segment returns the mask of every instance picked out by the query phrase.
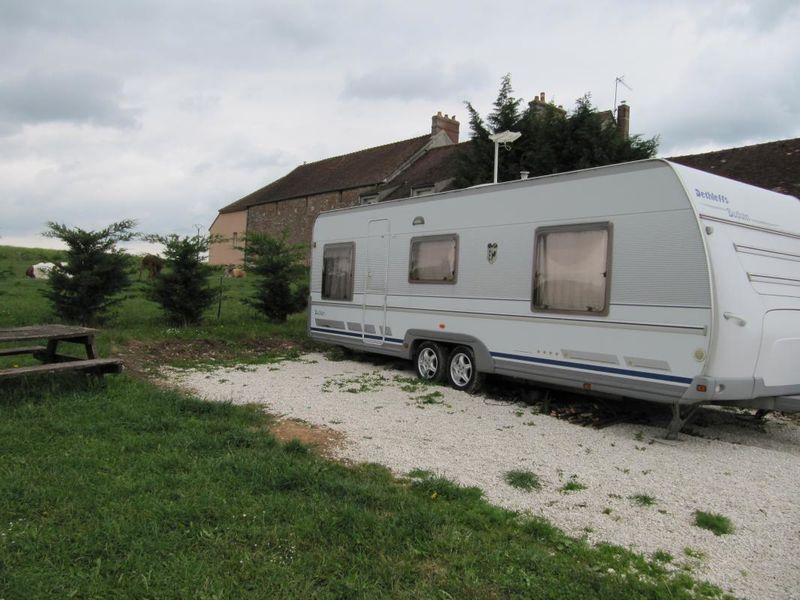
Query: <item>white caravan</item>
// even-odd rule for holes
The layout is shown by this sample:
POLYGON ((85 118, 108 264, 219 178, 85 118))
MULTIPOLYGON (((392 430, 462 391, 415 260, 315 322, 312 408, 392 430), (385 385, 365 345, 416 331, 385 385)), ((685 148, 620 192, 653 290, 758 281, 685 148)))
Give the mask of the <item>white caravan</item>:
POLYGON ((669 403, 674 407, 670 435, 676 434, 685 421, 680 407, 692 410, 705 403, 729 403, 761 409, 796 410, 800 407, 800 202, 793 198, 661 160, 655 159, 491 185, 322 213, 314 225, 308 334, 314 339, 356 349, 413 359, 419 377, 448 382, 455 388, 473 392, 486 372, 529 379, 550 386, 589 390, 595 393, 669 403))

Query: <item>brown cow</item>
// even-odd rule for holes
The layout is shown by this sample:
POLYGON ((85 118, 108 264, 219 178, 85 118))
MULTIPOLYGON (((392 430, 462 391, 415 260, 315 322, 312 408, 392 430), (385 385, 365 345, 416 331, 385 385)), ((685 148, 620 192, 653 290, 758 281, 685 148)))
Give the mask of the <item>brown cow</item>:
POLYGON ((155 279, 160 273, 163 268, 165 260, 160 257, 152 254, 147 254, 142 259, 139 274, 139 280, 141 280, 142 272, 146 270, 148 273, 148 280, 155 279))
POLYGON ((236 278, 245 278, 246 274, 245 271, 237 267, 231 265, 231 266, 226 267, 225 272, 225 277, 236 278))

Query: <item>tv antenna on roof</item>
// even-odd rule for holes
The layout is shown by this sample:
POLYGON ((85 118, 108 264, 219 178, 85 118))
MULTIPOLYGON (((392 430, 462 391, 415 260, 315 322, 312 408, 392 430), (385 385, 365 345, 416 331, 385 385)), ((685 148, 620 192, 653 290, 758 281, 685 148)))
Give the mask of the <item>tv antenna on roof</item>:
POLYGON ((617 95, 619 84, 622 84, 626 88, 631 91, 633 91, 631 87, 624 81, 624 75, 615 78, 615 90, 614 103, 613 108, 616 109, 617 105, 617 95))

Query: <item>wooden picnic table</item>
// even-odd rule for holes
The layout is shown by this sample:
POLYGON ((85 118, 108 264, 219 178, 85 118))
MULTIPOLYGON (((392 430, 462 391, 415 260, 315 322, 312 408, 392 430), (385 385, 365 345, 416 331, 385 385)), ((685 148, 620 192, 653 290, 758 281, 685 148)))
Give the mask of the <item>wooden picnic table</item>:
POLYGON ((98 358, 95 339, 98 330, 84 327, 54 324, 11 328, 0 328, 0 343, 10 343, 17 344, 35 341, 40 341, 39 345, 0 347, 0 356, 31 355, 44 364, 14 368, 0 369, 0 379, 42 373, 51 373, 67 371, 81 371, 91 373, 101 377, 106 373, 118 373, 122 371, 122 360, 115 358, 98 358), (85 346, 86 359, 57 353, 59 343, 71 343, 85 346), (40 344, 46 341, 46 345, 40 344))

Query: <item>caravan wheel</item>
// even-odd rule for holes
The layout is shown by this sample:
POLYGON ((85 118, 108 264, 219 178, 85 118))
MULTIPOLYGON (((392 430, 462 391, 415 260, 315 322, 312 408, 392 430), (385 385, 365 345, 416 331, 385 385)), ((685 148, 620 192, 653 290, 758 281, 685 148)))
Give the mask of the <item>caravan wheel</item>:
POLYGON ((434 382, 442 382, 446 376, 445 365, 445 353, 443 349, 439 344, 432 342, 423 342, 417 349, 415 356, 415 366, 418 377, 424 380, 434 382))
POLYGON ((473 351, 469 347, 463 346, 459 346, 454 349, 450 355, 448 362, 448 379, 452 388, 472 394, 479 391, 483 383, 484 375, 478 372, 475 362, 473 351))

